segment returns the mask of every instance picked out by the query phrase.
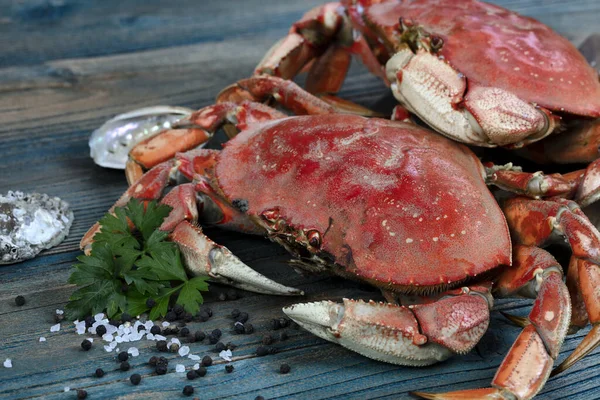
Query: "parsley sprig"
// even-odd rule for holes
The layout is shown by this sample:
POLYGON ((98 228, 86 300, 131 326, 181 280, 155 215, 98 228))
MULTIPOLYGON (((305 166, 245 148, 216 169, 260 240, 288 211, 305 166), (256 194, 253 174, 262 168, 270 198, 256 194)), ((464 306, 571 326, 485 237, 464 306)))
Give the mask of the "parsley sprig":
POLYGON ((208 290, 208 285, 205 277, 188 278, 177 245, 166 240, 168 233, 157 229, 172 210, 170 206, 149 202, 144 210, 144 204, 132 198, 125 207, 116 207, 113 214, 108 213, 100 220, 101 230, 95 235, 90 254, 77 257, 78 263, 67 282, 80 286, 71 296, 66 307, 69 318, 79 319, 104 311, 111 319, 125 312, 131 315, 138 315, 149 311, 149 319, 156 319, 165 315, 171 302, 182 305, 187 312, 196 313, 204 300, 200 292, 208 290), (150 298, 155 300, 155 304, 151 309, 147 304, 150 298))

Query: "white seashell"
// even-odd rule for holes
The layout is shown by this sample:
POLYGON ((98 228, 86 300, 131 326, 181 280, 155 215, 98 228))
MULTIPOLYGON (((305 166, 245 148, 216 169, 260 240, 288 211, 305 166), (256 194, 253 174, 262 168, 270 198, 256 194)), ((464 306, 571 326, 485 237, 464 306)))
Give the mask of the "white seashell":
POLYGON ((191 114, 194 110, 182 107, 160 106, 155 106, 138 109, 127 113, 118 115, 105 123, 93 132, 89 140, 90 154, 96 164, 107 168, 124 169, 127 161, 129 152, 134 145, 147 138, 154 136, 163 130, 171 128, 173 123, 191 114))
POLYGON ((19 262, 33 257, 44 249, 48 249, 57 245, 67 236, 73 220, 73 214, 67 203, 59 198, 37 193, 27 194, 17 191, 9 191, 6 196, 0 195, 0 265, 19 262))

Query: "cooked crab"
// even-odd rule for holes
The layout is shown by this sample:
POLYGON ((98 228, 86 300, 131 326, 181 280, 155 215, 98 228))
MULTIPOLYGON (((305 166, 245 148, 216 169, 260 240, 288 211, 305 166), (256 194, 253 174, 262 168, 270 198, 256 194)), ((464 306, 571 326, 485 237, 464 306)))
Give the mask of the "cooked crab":
MULTIPOLYGON (((557 198, 544 200, 515 195, 500 206, 485 185, 502 171, 519 178, 504 182, 503 187, 531 195, 529 188, 519 182, 553 178, 484 166, 468 148, 410 123, 332 113, 327 104, 292 85, 281 99, 289 109, 307 109, 324 114, 290 117, 265 105, 245 101, 239 104, 226 102, 201 109, 187 118, 187 129, 165 131, 133 149, 140 159, 153 160, 148 171, 132 184, 115 206, 123 205, 132 197, 144 200, 158 199, 174 208, 161 227, 180 246, 188 271, 262 293, 299 294, 298 290, 282 286, 253 271, 223 247, 206 238, 197 224, 199 220, 241 231, 264 234, 296 256, 295 266, 314 272, 327 272, 370 283, 382 290, 389 304, 346 300, 342 303, 325 302, 294 304, 283 311, 312 333, 371 358, 397 364, 423 366, 471 350, 487 329, 493 296, 523 295, 536 299, 526 325, 497 372, 491 388, 440 395, 420 394, 430 398, 531 398, 541 389, 548 377, 570 324, 594 323, 593 330, 560 368, 565 368, 586 354, 600 340, 597 284, 600 280, 600 235, 574 202, 557 198), (196 149, 171 157, 182 144, 168 140, 173 136, 189 139, 210 135, 223 124, 232 124, 241 132, 220 151, 196 149), (541 247, 558 238, 569 243, 573 252, 566 280, 575 295, 572 305, 560 264, 541 247), (396 294, 433 294, 428 304, 397 305, 396 294), (165 195, 166 187, 187 179, 165 195)), ((98 223, 82 238, 81 248, 88 249, 99 227, 98 223)))

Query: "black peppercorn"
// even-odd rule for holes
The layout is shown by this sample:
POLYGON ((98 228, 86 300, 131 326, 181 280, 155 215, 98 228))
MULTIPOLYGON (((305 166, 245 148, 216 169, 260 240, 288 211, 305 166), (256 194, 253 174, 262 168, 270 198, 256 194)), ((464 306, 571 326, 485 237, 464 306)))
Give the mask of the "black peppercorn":
POLYGON ((202 341, 204 340, 206 336, 204 332, 202 331, 196 331, 194 335, 196 340, 198 341, 202 341))
POLYGON ((273 343, 273 337, 270 335, 264 335, 262 339, 262 343, 265 345, 269 345, 273 343))
POLYGON ((207 369, 203 366, 201 366, 196 372, 196 374, 200 377, 204 377, 206 375, 207 371, 207 369))
POLYGON ((86 351, 90 350, 92 346, 92 342, 87 339, 86 339, 82 341, 81 345, 82 349, 86 351))
POLYGON ((123 313, 121 316, 121 320, 124 322, 128 322, 131 321, 132 317, 131 315, 127 313, 123 313))
POLYGON ((153 325, 151 329, 150 328, 150 333, 154 335, 160 334, 161 332, 161 328, 157 325, 153 325))
POLYGON ((233 350, 238 346, 231 342, 228 342, 226 345, 226 349, 233 350))
POLYGON ((198 314, 198 318, 201 322, 205 322, 209 320, 210 317, 209 314, 204 311, 203 311, 198 314))
POLYGON ((196 379, 198 375, 197 374, 195 370, 191 370, 187 372, 186 376, 188 380, 192 380, 196 379))
POLYGON ((178 352, 180 348, 180 345, 177 343, 172 343, 169 349, 170 349, 171 352, 174 353, 178 352))
POLYGON ((194 334, 192 333, 190 333, 187 337, 187 342, 190 343, 194 343, 196 342, 196 338, 194 334))
POLYGON ((258 356, 266 356, 268 353, 269 355, 269 350, 267 347, 263 346, 259 346, 256 350, 257 357, 258 356))
POLYGON ((287 340, 289 337, 288 333, 286 332, 282 332, 280 335, 280 340, 283 341, 287 340))
POLYGON ((211 344, 216 344, 219 340, 219 338, 215 336, 213 336, 212 334, 208 336, 209 342, 211 344))
POLYGON ((179 336, 181 337, 185 337, 189 335, 190 333, 189 329, 190 328, 184 327, 179 331, 179 336))
POLYGON ((254 332, 254 328, 252 324, 248 323, 247 322, 244 326, 244 333, 246 334, 250 334, 254 332))
POLYGON ((240 322, 236 322, 234 326, 234 329, 235 333, 242 334, 246 331, 245 330, 243 323, 240 322))
POLYGON ((225 368, 226 372, 229 373, 233 372, 234 368, 234 366, 232 365, 226 365, 225 368))
POLYGON ((165 316, 165 320, 169 321, 170 322, 175 321, 177 318, 177 314, 175 312, 171 311, 169 311, 165 316))
POLYGON ((157 361, 157 366, 161 365, 166 366, 168 366, 169 360, 164 357, 159 357, 157 361))
POLYGON ((213 315, 213 312, 211 308, 207 307, 203 307, 201 311, 204 312, 206 312, 209 316, 210 317, 214 316, 213 315))
POLYGON ((265 400, 265 399, 264 397, 259 395, 260 396, 255 397, 255 399, 253 400, 265 400))
POLYGON ((15 304, 18 306, 23 306, 26 302, 24 296, 20 295, 17 295, 15 299, 15 304))
POLYGON ((134 385, 138 385, 141 381, 141 376, 138 374, 132 374, 130 377, 130 382, 134 385))
POLYGON ((232 310, 231 314, 232 318, 236 319, 240 314, 240 311, 237 309, 233 309, 235 310, 232 310))
POLYGON ((164 352, 168 350, 167 343, 165 340, 160 340, 156 342, 156 347, 158 351, 164 352))
POLYGON ((277 354, 279 351, 279 349, 275 347, 270 347, 268 350, 269 354, 277 354))
POLYGON ((54 319, 55 323, 58 323, 63 321, 65 317, 64 312, 63 314, 57 313, 54 314, 54 319))
POLYGON ((285 364, 281 364, 280 369, 280 373, 282 374, 286 374, 290 372, 291 370, 290 366, 288 364, 284 363, 285 364))
POLYGON ((190 313, 187 312, 183 314, 183 320, 186 322, 192 322, 193 318, 193 315, 190 313))
POLYGON ((178 304, 174 306, 172 310, 175 314, 180 315, 184 312, 184 307, 178 304))
POLYGON ((109 319, 109 324, 115 327, 119 327, 120 324, 119 321, 112 319, 110 321, 109 319))
POLYGON ((277 319, 272 319, 270 325, 272 326, 270 326, 272 330, 277 330, 281 328, 280 321, 277 319))
POLYGON ((146 301, 146 305, 148 308, 152 308, 156 305, 156 301, 152 298, 148 298, 146 301))
POLYGON ((128 371, 130 369, 130 365, 127 361, 123 361, 122 363, 121 361, 120 367, 119 367, 121 371, 128 371))
POLYGON ((226 349, 225 343, 219 342, 217 344, 216 342, 215 350, 218 352, 220 352, 226 349))
POLYGON ((219 338, 222 336, 222 333, 220 329, 215 329, 211 332, 211 336, 212 335, 216 337, 219 338))
POLYGON ((90 328, 93 324, 95 321, 93 317, 92 316, 88 316, 87 318, 86 316, 85 320, 86 328, 90 328))
POLYGON ((125 361, 127 361, 129 357, 128 353, 125 351, 123 351, 118 354, 118 360, 122 362, 125 361))
POLYGON ((106 326, 102 325, 100 325, 96 327, 96 334, 101 337, 102 336, 107 333, 107 331, 106 326))
POLYGON ((146 329, 144 325, 138 325, 137 331, 138 333, 146 329))
POLYGON ((155 370, 158 376, 159 375, 165 375, 167 372, 167 366, 165 365, 157 365, 155 370))
POLYGON ((78 389, 77 392, 77 399, 82 400, 87 398, 87 391, 82 389, 78 389))
POLYGON ((237 322, 245 323, 248 319, 249 317, 248 313, 242 311, 236 319, 237 322))
POLYGON ((105 374, 106 373, 102 370, 104 369, 98 368, 95 372, 95 376, 99 378, 103 377, 105 374))
POLYGON ((213 362, 212 358, 209 356, 204 356, 202 359, 201 364, 204 366, 211 366, 213 362))
POLYGON ((152 356, 149 360, 148 362, 150 366, 156 366, 157 364, 158 358, 156 356, 152 356))
POLYGON ((191 385, 187 385, 183 388, 183 392, 182 393, 186 396, 190 396, 194 393, 194 389, 191 385))

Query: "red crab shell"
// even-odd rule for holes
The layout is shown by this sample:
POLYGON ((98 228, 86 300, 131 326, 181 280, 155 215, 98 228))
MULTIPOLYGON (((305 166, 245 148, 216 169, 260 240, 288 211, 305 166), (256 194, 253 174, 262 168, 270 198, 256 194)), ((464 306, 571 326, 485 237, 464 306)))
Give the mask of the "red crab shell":
POLYGON ((421 27, 430 34, 442 38, 444 43, 438 54, 446 59, 454 68, 465 76, 470 86, 474 85, 501 88, 518 96, 523 100, 537 104, 551 110, 589 117, 600 117, 600 85, 597 73, 571 43, 540 22, 496 6, 472 0, 450 1, 429 0, 389 1, 365 6, 365 17, 369 24, 379 30, 391 46, 399 42, 399 17, 421 27))
POLYGON ((369 281, 377 285, 408 289, 417 286, 447 285, 484 272, 499 265, 511 264, 511 245, 507 226, 502 212, 483 181, 481 164, 469 149, 414 125, 378 119, 368 119, 346 115, 321 115, 288 118, 264 124, 242 132, 227 144, 219 156, 215 174, 219 187, 233 204, 247 201, 249 215, 260 217, 266 211, 275 210, 294 230, 318 230, 322 239, 320 250, 334 257, 336 264, 344 269, 340 273, 369 281))

